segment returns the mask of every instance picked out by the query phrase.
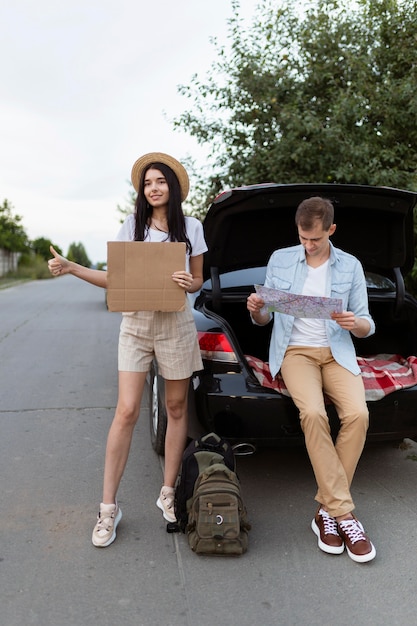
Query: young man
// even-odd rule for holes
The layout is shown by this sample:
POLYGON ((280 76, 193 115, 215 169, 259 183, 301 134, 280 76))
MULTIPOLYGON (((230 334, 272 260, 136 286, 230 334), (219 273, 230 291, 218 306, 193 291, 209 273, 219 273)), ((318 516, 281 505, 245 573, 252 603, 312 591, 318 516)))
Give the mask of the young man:
MULTIPOLYGON (((368 412, 363 384, 351 335, 360 338, 369 336, 375 332, 375 324, 369 313, 365 277, 360 262, 353 256, 333 246, 330 239, 336 229, 333 205, 328 199, 313 197, 303 201, 297 209, 295 218, 300 245, 274 251, 268 263, 265 286, 302 295, 336 297, 343 300, 343 313, 332 313, 332 320, 297 318, 275 312, 269 355, 269 365, 273 378, 280 370, 286 386, 300 413, 301 426, 318 487, 315 499, 319 505, 311 526, 318 539, 318 547, 328 554, 341 554, 346 546, 349 557, 360 563, 372 560, 376 554, 375 548, 365 533, 362 525, 353 514, 354 506, 350 491, 353 476, 364 446, 368 424, 368 412), (335 404, 341 427, 334 443, 332 438, 323 393, 335 404)), ((271 313, 263 310, 264 300, 252 293, 246 304, 255 325, 266 325, 271 319, 271 313)))

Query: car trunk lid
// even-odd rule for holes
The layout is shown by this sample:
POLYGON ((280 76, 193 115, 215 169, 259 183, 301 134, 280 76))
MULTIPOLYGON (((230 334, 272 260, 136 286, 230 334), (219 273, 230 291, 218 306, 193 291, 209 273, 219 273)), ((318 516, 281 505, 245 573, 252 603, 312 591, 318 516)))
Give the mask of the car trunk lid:
POLYGON ((297 206, 305 198, 317 195, 326 197, 334 202, 336 231, 332 238, 334 245, 356 256, 361 262, 365 270, 392 277, 393 271, 398 268, 404 276, 410 271, 414 263, 413 209, 417 201, 417 194, 392 188, 334 184, 264 184, 234 189, 220 194, 210 207, 204 221, 205 236, 209 249, 204 261, 204 279, 212 277, 214 267, 217 275, 233 270, 266 265, 273 250, 299 243, 294 218, 297 206))

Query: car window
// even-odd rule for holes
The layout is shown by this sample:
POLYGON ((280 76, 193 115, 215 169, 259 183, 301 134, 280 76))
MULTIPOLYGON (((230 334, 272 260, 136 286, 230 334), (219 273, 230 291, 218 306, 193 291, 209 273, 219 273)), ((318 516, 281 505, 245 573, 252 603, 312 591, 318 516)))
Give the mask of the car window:
POLYGON ((386 291, 395 291, 395 286, 393 282, 387 277, 370 272, 365 272, 366 284, 368 289, 376 290, 381 291, 381 290, 386 291))

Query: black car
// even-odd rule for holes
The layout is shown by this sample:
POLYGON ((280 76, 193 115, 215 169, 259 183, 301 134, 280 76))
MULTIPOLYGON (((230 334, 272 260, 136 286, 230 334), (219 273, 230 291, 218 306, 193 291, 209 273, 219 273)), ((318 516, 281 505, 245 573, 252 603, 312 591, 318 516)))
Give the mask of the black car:
MULTIPOLYGON (((200 431, 214 431, 249 450, 256 446, 303 443, 297 409, 289 397, 261 385, 247 359, 248 354, 264 362, 268 360, 268 348, 272 322, 264 327, 252 325, 246 306, 247 298, 257 284, 264 284, 267 261, 274 250, 299 243, 294 219, 296 207, 305 198, 318 195, 331 199, 334 204, 337 229, 331 240, 335 246, 355 255, 362 263, 367 279, 370 311, 376 323, 376 333, 367 339, 354 339, 358 356, 385 355, 401 355, 407 358, 417 354, 417 300, 405 290, 404 278, 414 265, 413 210, 417 201, 417 194, 393 188, 334 184, 261 184, 229 190, 219 195, 209 208, 203 224, 208 248, 204 261, 204 283, 200 292, 194 296, 193 308, 205 370, 194 374, 190 388, 190 406, 194 428, 189 435, 194 436, 200 431)), ((368 440, 399 440, 417 437, 417 385, 387 394, 377 401, 369 401, 370 421, 368 440)), ((151 373, 151 436, 154 449, 163 455, 166 422, 164 403, 163 382, 155 365, 151 373)), ((332 429, 337 432, 338 420, 333 407, 329 406, 328 412, 332 429)))

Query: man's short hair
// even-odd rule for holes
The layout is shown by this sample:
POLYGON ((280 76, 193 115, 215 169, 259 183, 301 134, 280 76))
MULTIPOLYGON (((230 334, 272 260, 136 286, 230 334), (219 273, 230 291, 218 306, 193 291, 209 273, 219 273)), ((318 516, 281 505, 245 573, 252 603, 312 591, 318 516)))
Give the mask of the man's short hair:
POLYGON ((334 208, 332 203, 329 199, 316 196, 305 199, 301 202, 296 210, 295 219, 296 225, 307 231, 312 230, 315 226, 317 221, 321 222, 324 231, 328 231, 334 222, 334 208))

